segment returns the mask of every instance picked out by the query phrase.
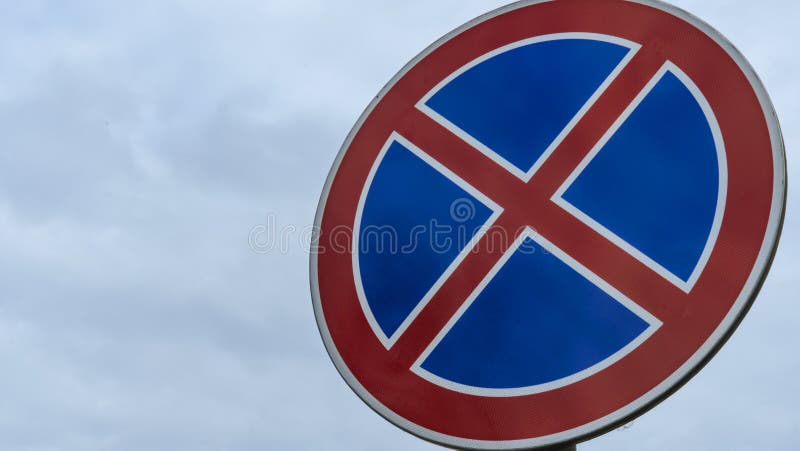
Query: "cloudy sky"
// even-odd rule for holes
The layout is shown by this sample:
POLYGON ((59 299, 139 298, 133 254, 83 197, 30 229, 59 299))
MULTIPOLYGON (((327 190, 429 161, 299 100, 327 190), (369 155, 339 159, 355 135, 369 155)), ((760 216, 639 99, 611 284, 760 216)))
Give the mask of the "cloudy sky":
MULTIPOLYGON (((466 21, 506 2, 469 0, 406 1, 242 0, 145 0, 125 2, 43 0, 0 1, 0 405, 0 450, 405 450, 437 449, 396 429, 365 407, 340 379, 323 348, 311 311, 304 227, 310 226, 324 179, 344 137, 369 101, 403 64, 437 38, 466 21), (271 251, 249 243, 267 228, 297 230, 271 251)), ((800 424, 797 282, 800 271, 800 225, 793 183, 781 248, 765 287, 747 319, 718 357, 680 392, 626 428, 580 446, 589 450, 762 450, 795 450, 800 424)), ((735 4, 729 0, 675 0, 719 29, 748 57, 769 90, 782 123, 788 154, 790 180, 800 178, 800 99, 799 2, 776 0, 735 4)))

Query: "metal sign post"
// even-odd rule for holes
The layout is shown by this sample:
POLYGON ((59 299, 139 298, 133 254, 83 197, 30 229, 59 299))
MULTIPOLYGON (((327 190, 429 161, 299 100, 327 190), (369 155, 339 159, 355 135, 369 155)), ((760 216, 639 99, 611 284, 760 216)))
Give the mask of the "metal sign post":
POLYGON ((545 451, 576 451, 578 446, 574 445, 565 445, 567 446, 562 446, 553 448, 549 448, 543 450, 545 451))
POLYGON ((397 426, 428 441, 455 448, 477 450, 576 449, 575 445, 633 420, 687 382, 727 340, 754 301, 776 249, 785 207, 786 167, 780 128, 766 92, 744 57, 713 28, 682 10, 654 0, 521 1, 475 19, 439 40, 403 68, 369 106, 348 136, 324 187, 315 223, 317 250, 309 262, 314 309, 324 344, 344 380, 370 407, 397 426))

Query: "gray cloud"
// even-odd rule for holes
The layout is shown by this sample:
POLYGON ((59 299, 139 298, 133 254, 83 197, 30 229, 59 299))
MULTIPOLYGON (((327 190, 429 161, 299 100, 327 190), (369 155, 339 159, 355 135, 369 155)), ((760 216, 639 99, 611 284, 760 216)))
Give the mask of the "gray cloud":
MULTIPOLYGON (((404 63, 445 32, 503 2, 417 2, 229 1, 60 2, 4 2, 0 23, 0 252, 0 399, 0 448, 12 450, 258 450, 262 449, 421 450, 435 448, 396 429, 365 407, 338 377, 319 340, 310 306, 306 250, 293 238, 286 253, 255 254, 248 246, 248 232, 274 212, 280 225, 309 226, 324 179, 344 136, 373 96, 404 63)), ((791 339, 800 323, 794 301, 800 244, 792 187, 783 242, 773 272, 751 314, 717 358, 683 390, 625 430, 608 434, 585 447, 601 449, 793 449, 800 420, 792 394, 800 392, 796 376, 800 365, 791 339)), ((770 91, 783 124, 792 178, 800 172, 791 150, 797 142, 800 64, 794 56, 799 10, 794 2, 774 1, 733 6, 728 2, 677 1, 719 28, 749 57, 770 91)))

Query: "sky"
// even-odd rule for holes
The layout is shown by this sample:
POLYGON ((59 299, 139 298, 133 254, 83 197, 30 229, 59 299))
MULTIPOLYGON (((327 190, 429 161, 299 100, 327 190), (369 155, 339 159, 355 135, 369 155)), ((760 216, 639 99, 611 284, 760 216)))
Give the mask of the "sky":
MULTIPOLYGON (((311 306, 308 277, 308 235, 324 180, 346 134, 374 95, 407 62, 436 39, 465 22, 506 2, 467 0, 409 1, 235 0, 156 0, 124 1, 0 0, 0 400, 0 449, 16 451, 153 450, 387 450, 420 451, 438 449, 397 429, 367 408, 341 380, 323 348, 311 306), (282 230, 285 238, 272 247, 265 246, 266 230, 282 230)), ((800 355, 797 351, 800 310, 795 303, 800 269, 800 229, 795 186, 791 181, 782 243, 768 280, 748 317, 716 358, 682 390, 630 425, 578 447, 587 450, 788 450, 795 449, 800 423, 800 355)), ((783 127, 790 181, 800 177, 800 113, 799 2, 787 1, 674 0, 721 31, 747 56, 768 89, 783 127)))

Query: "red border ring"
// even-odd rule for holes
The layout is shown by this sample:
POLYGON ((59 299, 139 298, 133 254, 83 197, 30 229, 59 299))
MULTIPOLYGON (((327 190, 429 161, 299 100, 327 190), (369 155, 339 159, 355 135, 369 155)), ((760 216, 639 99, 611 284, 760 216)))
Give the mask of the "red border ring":
MULTIPOLYGON (((450 33, 429 47, 402 69, 386 86, 364 112, 347 138, 326 181, 315 220, 315 243, 326 244, 324 231, 330 232, 332 225, 353 225, 349 207, 326 210, 333 190, 355 205, 358 196, 348 197, 352 190, 361 191, 357 183, 337 182, 340 171, 357 174, 359 179, 371 163, 364 149, 383 142, 388 135, 381 125, 363 128, 373 114, 379 115, 378 109, 387 110, 384 101, 392 106, 391 93, 398 89, 404 78, 420 66, 432 66, 427 60, 434 52, 453 52, 450 44, 467 32, 503 16, 534 14, 545 9, 591 8, 590 16, 601 10, 619 14, 618 19, 633 15, 640 19, 635 27, 659 27, 654 17, 660 13, 667 22, 675 22, 684 27, 688 24, 694 32, 699 31, 707 42, 716 46, 714 50, 731 59, 740 73, 753 90, 742 96, 752 96, 761 118, 747 117, 755 120, 751 123, 738 123, 756 136, 753 140, 763 139, 771 150, 771 167, 760 160, 766 158, 759 155, 748 156, 733 150, 735 166, 739 165, 738 180, 733 172, 731 180, 746 184, 748 180, 742 170, 746 167, 772 179, 771 192, 761 185, 752 199, 741 201, 748 207, 770 196, 764 210, 763 226, 756 220, 751 221, 754 228, 745 227, 743 231, 752 231, 762 227, 764 232, 759 245, 743 237, 744 246, 752 244, 752 260, 742 259, 749 272, 741 285, 733 284, 738 292, 729 299, 721 297, 712 300, 710 307, 693 307, 693 312, 707 320, 719 319, 714 323, 704 323, 697 326, 700 331, 682 331, 704 339, 692 342, 687 339, 688 347, 694 346, 688 359, 670 363, 661 369, 674 367, 674 371, 659 375, 655 370, 649 376, 658 378, 659 383, 652 384, 637 397, 617 408, 589 421, 580 421, 573 425, 562 424, 558 426, 548 425, 542 413, 527 411, 530 418, 518 419, 506 428, 478 431, 467 428, 462 424, 450 431, 436 430, 418 418, 411 420, 414 407, 405 407, 406 411, 400 415, 397 398, 385 394, 393 389, 374 382, 391 370, 378 375, 361 363, 358 369, 361 378, 357 378, 351 368, 355 363, 353 359, 349 359, 350 367, 341 351, 353 356, 354 343, 342 343, 340 331, 363 326, 352 317, 341 318, 331 314, 332 307, 326 308, 321 295, 321 284, 339 296, 346 297, 352 281, 340 280, 331 272, 320 277, 320 258, 335 258, 311 252, 310 261, 311 289, 315 314, 324 343, 337 369, 348 384, 371 408, 399 427, 426 440, 445 445, 468 449, 526 449, 579 441, 598 435, 628 421, 650 409, 685 383, 710 360, 733 332, 752 304, 766 276, 777 248, 784 217, 786 194, 786 163, 780 127, 767 93, 749 63, 721 34, 687 12, 661 2, 652 0, 629 1, 615 0, 564 0, 557 2, 545 2, 537 0, 529 0, 512 4, 489 13, 470 22, 450 33), (368 142, 369 146, 355 144, 356 151, 350 152, 356 140, 368 142), (339 340, 340 350, 333 337, 338 333, 339 340), (353 162, 359 158, 369 164, 353 162), (368 390, 364 383, 371 385, 372 390, 368 390), (530 424, 527 434, 523 429, 530 424), (530 432, 538 426, 538 432, 530 432), (706 334, 705 329, 714 329, 706 334)), ((720 108, 727 107, 732 109, 739 105, 726 103, 720 90, 713 92, 713 84, 707 80, 699 83, 718 114, 720 108)), ((716 246, 730 246, 738 229, 730 225, 731 221, 738 224, 737 208, 726 208, 724 224, 728 222, 728 238, 716 246)), ((591 29, 571 29, 562 31, 584 31, 608 33, 609 24, 591 29)), ((487 402, 476 409, 495 413, 493 402, 487 402)), ((596 393, 596 388, 589 384, 577 393, 596 393)), ((719 118, 724 137, 735 131, 726 132, 726 118, 719 118)), ((361 342, 359 351, 369 356, 369 345, 361 342)), ((713 270, 718 274, 724 274, 727 268, 720 263, 713 270)), ((341 268, 340 262, 330 261, 325 268, 341 268)), ((657 346, 650 346, 645 354, 664 349, 657 346)), ((750 195, 747 189, 741 188, 733 194, 750 195)), ((688 320, 682 329, 689 329, 694 325, 688 320)), ((642 43, 640 39, 632 39, 624 33, 621 37, 642 43)), ((565 400, 556 396, 549 403, 565 400)), ((437 395, 436 400, 453 399, 437 395)), ((442 409, 441 405, 436 413, 441 419, 442 409)), ((569 24, 549 24, 554 27, 572 24, 571 20, 569 24)), ((348 264, 337 271, 347 272, 348 264)), ((520 402, 511 407, 519 411, 520 402)), ((736 124, 737 120, 727 120, 728 124, 736 124)), ((641 360, 638 365, 647 364, 647 360, 641 360)), ((742 270, 733 263, 734 271, 742 270)), ((637 366, 629 364, 627 371, 637 366)), ((435 392, 426 388, 426 394, 435 392)), ((534 402, 525 405, 543 405, 534 402)), ((356 311, 341 309, 346 312, 356 311)))

